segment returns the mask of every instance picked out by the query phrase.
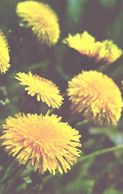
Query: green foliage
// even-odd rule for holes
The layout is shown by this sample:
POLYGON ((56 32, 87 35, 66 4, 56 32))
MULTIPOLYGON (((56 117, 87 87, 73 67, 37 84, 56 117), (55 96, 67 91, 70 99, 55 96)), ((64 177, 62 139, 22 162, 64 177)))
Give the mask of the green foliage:
POLYGON ((86 173, 90 170, 89 169, 93 162, 94 161, 92 157, 91 159, 84 163, 82 167, 81 168, 79 176, 77 177, 72 181, 68 184, 66 185, 65 190, 66 188, 66 193, 69 193, 67 194, 72 193, 70 194, 79 193, 83 193, 81 192, 89 194, 93 192, 92 191, 94 185, 94 181, 93 177, 91 180, 90 178, 88 173, 86 173))
POLYGON ((70 30, 70 31, 74 29, 75 27, 76 26, 80 24, 82 18, 84 6, 85 0, 76 0, 78 1, 74 0, 67 0, 67 11, 66 9, 67 15, 68 23, 70 30))
POLYGON ((66 187, 66 193, 71 194, 77 193, 81 193, 84 192, 88 194, 92 193, 92 189, 94 184, 94 180, 90 179, 92 180, 86 179, 88 180, 84 180, 77 178, 76 180, 71 183, 71 184, 66 187))
POLYGON ((100 1, 103 6, 105 6, 105 8, 114 8, 117 2, 117 0, 102 0, 100 1))
POLYGON ((118 191, 111 187, 107 189, 104 193, 105 194, 117 194, 115 193, 119 194, 122 194, 122 192, 118 191))

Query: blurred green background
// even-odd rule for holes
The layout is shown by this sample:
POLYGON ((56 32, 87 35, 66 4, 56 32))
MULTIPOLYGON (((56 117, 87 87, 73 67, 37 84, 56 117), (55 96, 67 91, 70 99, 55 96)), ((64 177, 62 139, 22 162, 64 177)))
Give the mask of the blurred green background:
MULTIPOLYGON (((35 113, 46 112, 47 108, 46 106, 40 106, 35 99, 28 96, 24 93, 24 89, 14 77, 17 72, 26 72, 31 71, 34 73, 53 81, 60 89, 63 94, 67 87, 67 83, 73 76, 78 74, 83 70, 88 70, 95 69, 109 75, 121 89, 121 80, 123 80, 123 57, 120 58, 112 64, 100 66, 99 64, 92 64, 75 50, 70 48, 62 43, 62 40, 70 34, 80 33, 85 30, 99 41, 106 39, 110 39, 122 49, 123 49, 123 0, 43 0, 38 2, 44 2, 50 5, 58 15, 59 19, 61 34, 58 43, 53 47, 48 48, 44 45, 41 45, 33 34, 30 29, 24 28, 15 12, 17 3, 21 0, 0 0, 0 28, 7 38, 10 48, 11 66, 5 75, 0 76, 0 129, 2 132, 2 125, 8 115, 14 116, 15 113, 22 112, 28 112, 35 113)), ((123 150, 117 151, 98 156, 94 158, 93 157, 72 167, 70 171, 66 174, 53 176, 46 173, 42 176, 35 172, 34 173, 32 168, 23 170, 14 180, 13 178, 14 174, 23 168, 15 163, 13 174, 8 179, 3 186, 6 185, 6 189, 2 192, 2 185, 0 189, 1 194, 7 193, 16 194, 89 194, 119 194, 123 193, 123 150)), ((76 127, 82 135, 82 141, 83 145, 82 152, 86 155, 95 151, 118 145, 123 144, 123 119, 121 116, 121 120, 118 123, 117 127, 112 127, 108 128, 104 127, 98 127, 87 124, 81 126, 81 123, 76 127)), ((0 177, 1 179, 6 169, 13 159, 4 152, 3 148, 0 148, 0 177)), ((72 117, 69 108, 70 103, 66 96, 61 109, 54 112, 63 118, 64 123, 72 117)), ((71 123, 72 127, 75 127, 75 122, 71 123)))

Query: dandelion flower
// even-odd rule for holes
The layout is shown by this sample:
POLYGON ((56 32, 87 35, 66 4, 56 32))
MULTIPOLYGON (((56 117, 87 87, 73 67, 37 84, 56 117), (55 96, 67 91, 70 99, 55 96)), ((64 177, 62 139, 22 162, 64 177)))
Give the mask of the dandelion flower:
POLYGON ((50 116, 47 113, 44 117, 43 115, 31 114, 24 115, 18 114, 15 118, 9 117, 6 120, 6 125, 3 125, 4 131, 3 129, 3 134, 0 139, 2 139, 2 144, 5 148, 9 155, 11 155, 16 158, 16 159, 20 164, 27 165, 27 167, 34 166, 34 171, 38 171, 43 174, 47 170, 55 175, 55 171, 57 168, 62 175, 63 172, 67 173, 67 170, 70 169, 72 164, 76 163, 77 159, 80 155, 80 150, 81 144, 79 139, 81 136, 78 131, 72 128, 66 123, 61 122, 61 118, 54 114, 50 116))
POLYGON ((58 20, 58 18, 56 14, 50 7, 50 6, 41 2, 31 1, 26 1, 24 2, 19 2, 17 5, 16 11, 18 16, 22 18, 22 22, 26 23, 26 27, 31 28, 34 34, 37 35, 38 39, 43 43, 44 43, 49 46, 56 44, 59 38, 60 34, 60 30, 58 20))
POLYGON ((69 47, 73 48, 82 54, 94 59, 96 63, 97 62, 109 63, 113 62, 119 58, 122 54, 123 53, 121 49, 118 48, 116 44, 114 44, 112 40, 106 40, 102 42, 96 41, 94 37, 87 33, 89 32, 85 31, 81 34, 77 34, 73 36, 69 34, 68 38, 65 38, 63 41, 63 43, 67 44, 69 47))
POLYGON ((105 125, 109 126, 112 125, 116 125, 117 122, 120 118, 123 104, 122 100, 121 93, 118 87, 113 81, 113 80, 106 75, 105 75, 100 72, 92 71, 83 71, 83 72, 76 76, 70 81, 68 83, 68 90, 67 88, 68 95, 72 103, 71 108, 73 112, 81 112, 86 119, 94 122, 95 124, 100 125, 105 125))
POLYGON ((52 82, 51 81, 44 78, 37 76, 39 75, 33 75, 30 71, 28 74, 24 73, 17 73, 17 76, 15 78, 21 82, 20 84, 22 85, 26 85, 27 87, 24 89, 29 92, 27 93, 32 96, 37 95, 37 101, 39 101, 41 100, 46 103, 49 107, 58 108, 62 105, 63 98, 60 94, 58 87, 52 82))
POLYGON ((106 62, 109 63, 113 62, 119 58, 123 53, 121 49, 118 48, 116 44, 114 44, 112 40, 104 40, 101 44, 103 45, 99 48, 99 52, 96 61, 97 59, 97 62, 101 60, 106 62))
POLYGON ((9 61, 10 63, 9 48, 9 47, 6 39, 4 35, 0 29, 0 69, 2 75, 2 73, 6 73, 6 72, 10 66, 9 61))

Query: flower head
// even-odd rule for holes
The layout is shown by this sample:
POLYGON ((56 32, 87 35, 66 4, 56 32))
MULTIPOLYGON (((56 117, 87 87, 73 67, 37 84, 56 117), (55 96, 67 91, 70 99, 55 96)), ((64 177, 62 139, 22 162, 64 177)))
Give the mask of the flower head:
POLYGON ((59 38, 60 32, 58 20, 58 18, 56 14, 50 7, 50 6, 41 2, 31 1, 27 1, 23 2, 19 2, 17 5, 16 11, 18 16, 22 18, 22 22, 26 22, 26 27, 31 28, 34 34, 37 35, 38 39, 43 43, 44 43, 49 46, 56 44, 59 38))
POLYGON ((71 108, 73 112, 82 112, 84 116, 87 120, 93 121, 95 124, 102 125, 116 125, 116 123, 120 118, 123 104, 122 100, 121 93, 118 87, 113 81, 113 80, 106 75, 105 75, 100 72, 92 71, 84 71, 77 76, 75 76, 70 82, 69 80, 67 92, 72 104, 71 108))
POLYGON ((96 41, 94 37, 87 33, 89 32, 85 31, 81 34, 77 34, 73 36, 69 34, 68 38, 64 39, 63 42, 63 43, 68 44, 69 47, 73 48, 79 52, 83 55, 85 55, 91 58, 94 58, 95 62, 100 62, 100 61, 104 63, 109 63, 113 62, 119 58, 122 54, 123 53, 121 49, 118 48, 116 44, 114 44, 112 40, 106 40, 102 42, 96 41))
POLYGON ((28 74, 24 73, 17 73, 17 76, 15 78, 19 80, 21 85, 25 85, 28 86, 24 89, 29 92, 27 93, 32 96, 37 95, 37 101, 43 100, 41 101, 45 102, 48 106, 55 108, 59 108, 61 106, 63 98, 60 94, 58 87, 52 82, 44 78, 37 76, 39 75, 33 75, 30 71, 28 74))
POLYGON ((97 58, 97 62, 101 60, 106 61, 104 62, 109 63, 113 62, 119 58, 123 53, 121 49, 119 49, 117 45, 112 42, 114 41, 110 40, 105 40, 101 42, 101 47, 99 47, 99 52, 97 58))
POLYGON ((61 118, 54 114, 50 116, 47 113, 44 117, 43 115, 31 114, 24 115, 18 114, 16 118, 8 117, 6 120, 6 125, 2 125, 5 130, 3 130, 3 134, 0 139, 2 139, 2 145, 5 146, 5 150, 14 157, 16 157, 17 161, 21 164, 27 164, 27 167, 34 166, 34 171, 38 170, 42 174, 48 170, 55 175, 55 170, 58 169, 61 174, 71 168, 71 165, 75 164, 81 151, 76 147, 82 147, 79 139, 81 136, 78 131, 72 128, 66 123, 60 122, 61 118))
POLYGON ((9 50, 7 41, 1 30, 0 31, 0 69, 1 73, 5 73, 8 69, 10 66, 9 62, 10 62, 9 50))

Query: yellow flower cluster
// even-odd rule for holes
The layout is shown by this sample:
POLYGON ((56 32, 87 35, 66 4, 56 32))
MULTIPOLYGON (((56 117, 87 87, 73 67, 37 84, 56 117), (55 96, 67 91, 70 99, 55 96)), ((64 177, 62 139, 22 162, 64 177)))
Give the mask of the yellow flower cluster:
POLYGON ((95 38, 89 34, 87 33, 89 32, 85 31, 81 34, 77 34, 73 36, 69 34, 68 38, 65 38, 63 41, 63 43, 67 44, 69 47, 73 48, 79 52, 83 55, 85 55, 91 58, 94 58, 95 62, 98 62, 109 63, 113 62, 119 58, 123 53, 121 49, 119 49, 117 45, 112 42, 114 41, 110 40, 106 40, 101 42, 95 40, 95 38))
POLYGON ((120 118, 123 104, 122 100, 121 93, 118 87, 113 81, 113 80, 106 75, 105 75, 100 72, 94 71, 83 71, 83 72, 76 76, 70 81, 68 83, 68 87, 67 92, 72 104, 71 108, 73 112, 81 112, 87 120, 93 121, 95 124, 100 125, 105 125, 109 126, 112 125, 116 125, 117 122, 120 118))
POLYGON ((29 28, 31 28, 34 34, 37 35, 38 39, 43 43, 44 43, 49 46, 56 44, 59 38, 60 34, 60 30, 58 20, 58 18, 55 12, 51 9, 49 5, 40 2, 32 1, 26 1, 22 2, 19 2, 17 5, 16 11, 18 16, 22 18, 22 22, 26 22, 26 26, 29 28))
POLYGON ((2 125, 5 130, 3 130, 3 134, 0 138, 3 140, 2 145, 5 146, 5 150, 14 157, 16 157, 16 160, 21 164, 27 164, 27 167, 34 166, 34 171, 38 170, 42 174, 47 170, 55 175, 55 170, 56 172, 57 168, 62 175, 64 170, 67 174, 67 170, 71 168, 71 165, 75 164, 79 155, 80 157, 80 150, 76 147, 81 147, 80 138, 79 132, 77 130, 73 129, 66 123, 61 122, 61 117, 58 117, 54 114, 50 116, 47 113, 45 116, 41 115, 34 114, 34 115, 29 114, 25 115, 18 114, 15 118, 10 117, 6 119, 6 125, 2 125))
MULTIPOLYGON (((49 111, 45 116, 29 113, 26 115, 22 113, 17 114, 14 118, 9 116, 6 120, 6 124, 2 126, 4 129, 1 137, 2 143, 9 155, 12 155, 21 164, 27 165, 27 167, 34 166, 34 170, 42 174, 48 171, 54 174, 58 169, 61 174, 66 173, 77 160, 81 152, 80 147, 82 146, 80 140, 81 136, 77 130, 73 128, 67 123, 61 121, 62 117, 58 117, 56 114, 49 115, 49 111)), ((84 116, 84 118, 98 125, 104 125, 108 126, 112 125, 116 125, 120 118, 123 105, 121 93, 118 87, 112 79, 100 72, 94 71, 84 71, 71 79, 68 83, 67 94, 71 102, 71 109, 72 113, 77 112, 84 116)), ((51 9, 49 5, 40 2, 32 1, 25 1, 17 3, 16 11, 18 16, 21 17, 26 26, 32 29, 33 33, 38 37, 39 41, 49 46, 55 45, 59 39, 60 33, 58 18, 55 12, 51 9)), ((122 50, 110 40, 105 40, 101 42, 94 40, 96 39, 86 31, 81 34, 77 34, 73 36, 69 34, 68 38, 63 39, 63 43, 67 44, 69 47, 73 48, 82 54, 94 59, 96 62, 111 63, 118 59, 122 54, 122 50)), ((30 73, 17 73, 15 78, 20 81, 20 84, 25 86, 25 89, 30 96, 36 96, 37 101, 45 102, 49 107, 58 108, 63 104, 63 98, 60 94, 59 88, 51 81, 42 77, 30 73)), ((9 61, 10 61, 8 44, 2 32, 0 30, 0 69, 1 73, 5 73, 10 66, 9 61)))
MULTIPOLYGON (((21 164, 27 165, 27 167, 34 166, 34 171, 38 171, 43 174, 47 170, 55 175, 55 170, 56 172, 57 168, 62 175, 64 171, 66 174, 69 168, 70 169, 72 165, 76 163, 81 151, 77 148, 82 147, 79 139, 81 136, 77 130, 73 129, 66 123, 61 122, 61 117, 57 117, 57 115, 52 114, 50 117, 47 113, 44 117, 41 113, 41 115, 33 114, 29 114, 25 115, 20 113, 21 114, 16 115, 16 118, 8 117, 6 120, 6 125, 2 125, 5 130, 3 130, 3 134, 0 138, 2 141, 2 145, 5 146, 5 150, 11 155, 16 158, 17 161, 21 164)), ((63 98, 60 94, 59 90, 56 85, 52 82, 37 75, 33 75, 30 71, 28 74, 24 73, 17 73, 15 78, 20 81, 22 85, 26 85, 25 90, 29 92, 27 93, 32 96, 37 95, 37 100, 39 101, 41 100, 54 108, 58 108, 61 106, 63 98)))
POLYGON ((9 61, 10 63, 9 48, 9 47, 6 39, 4 35, 0 29, 0 69, 2 75, 2 73, 6 73, 6 72, 10 66, 9 61))
MULTIPOLYGON (((42 114, 38 115, 28 113, 27 115, 20 113, 14 118, 9 116, 6 120, 6 125, 3 125, 3 134, 0 138, 5 149, 9 154, 16 158, 17 161, 21 164, 27 164, 27 167, 33 166, 35 171, 39 170, 38 171, 43 174, 47 170, 55 175, 55 171, 58 169, 61 174, 66 173, 77 160, 80 155, 80 147, 82 146, 80 142, 80 136, 78 131, 74 129, 66 123, 61 122, 61 117, 57 117, 57 115, 52 114, 51 116, 47 113, 44 117, 42 114)), ((22 18, 22 22, 24 22, 27 27, 31 28, 33 32, 38 38, 42 42, 49 46, 56 44, 59 38, 60 31, 57 14, 51 9, 49 5, 42 3, 34 1, 25 1, 17 3, 16 11, 18 16, 22 18)), ((37 101, 41 101, 46 103, 50 107, 55 108, 59 108, 62 104, 63 98, 60 94, 59 88, 51 81, 29 72, 28 74, 24 73, 19 73, 14 77, 19 80, 21 85, 26 85, 25 89, 29 95, 37 97, 37 101)), ((0 69, 2 73, 5 73, 10 65, 9 64, 9 60, 8 45, 6 40, 1 31, 0 33, 0 69)))

